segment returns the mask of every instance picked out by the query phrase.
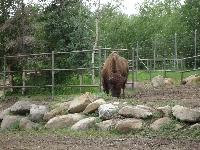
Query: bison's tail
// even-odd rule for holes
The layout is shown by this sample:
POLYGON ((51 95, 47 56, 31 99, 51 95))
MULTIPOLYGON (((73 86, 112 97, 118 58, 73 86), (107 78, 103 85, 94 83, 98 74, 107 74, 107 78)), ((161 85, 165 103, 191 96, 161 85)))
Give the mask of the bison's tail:
POLYGON ((116 63, 116 58, 115 55, 112 59, 112 72, 115 73, 117 72, 116 63))

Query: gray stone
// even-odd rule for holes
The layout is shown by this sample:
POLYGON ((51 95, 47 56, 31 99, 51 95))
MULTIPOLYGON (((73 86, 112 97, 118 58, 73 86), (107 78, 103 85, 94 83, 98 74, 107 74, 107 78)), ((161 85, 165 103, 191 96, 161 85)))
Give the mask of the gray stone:
POLYGON ((10 111, 15 114, 26 115, 28 113, 30 113, 30 109, 32 104, 28 101, 20 101, 16 102, 12 107, 11 105, 11 110, 10 111))
POLYGON ((126 106, 119 110, 119 114, 126 117, 130 117, 143 118, 147 118, 152 115, 152 112, 150 107, 145 106, 141 105, 136 105, 138 106, 126 106))
POLYGON ((66 128, 71 126, 76 122, 84 118, 84 115, 80 114, 76 114, 77 113, 73 114, 63 115, 61 116, 55 117, 51 119, 46 123, 45 128, 48 129, 53 129, 66 128))
POLYGON ((200 117, 200 111, 198 111, 194 109, 192 109, 178 105, 177 105, 173 107, 172 108, 172 112, 173 116, 182 121, 191 122, 197 122, 200 117))
POLYGON ((22 130, 25 130, 36 129, 40 126, 39 125, 38 123, 35 123, 30 120, 26 117, 25 117, 21 119, 19 124, 19 128, 22 130))
POLYGON ((189 129, 190 130, 200 129, 200 124, 198 123, 191 125, 189 129))
POLYGON ((5 115, 1 124, 1 130, 6 130, 8 128, 14 123, 21 120, 23 117, 24 116, 13 116, 5 115))
POLYGON ((99 106, 106 103, 104 99, 99 99, 91 103, 87 106, 83 112, 85 114, 92 113, 96 111, 97 109, 98 111, 99 106))
POLYGON ((61 114, 62 111, 67 110, 68 110, 69 106, 71 102, 72 101, 68 102, 65 102, 61 104, 60 105, 60 106, 50 111, 45 113, 43 119, 45 120, 49 120, 56 116, 57 115, 61 114))
POLYGON ((137 131, 141 129, 143 125, 143 121, 140 119, 130 118, 126 118, 128 119, 124 119, 117 122, 115 127, 118 132, 121 133, 128 133, 132 131, 137 131))
POLYGON ((116 121, 114 120, 105 120, 105 121, 98 123, 95 124, 96 128, 102 131, 107 131, 114 127, 115 127, 116 123, 116 121))
POLYGON ((94 95, 90 94, 92 93, 87 92, 86 93, 77 98, 76 98, 72 101, 71 102, 68 110, 70 114, 71 113, 78 113, 83 112, 88 105, 93 102, 95 98, 94 95))
POLYGON ((104 120, 106 120, 111 119, 113 115, 116 111, 118 107, 112 104, 105 104, 101 105, 98 109, 99 113, 99 117, 104 120))
POLYGON ((163 117, 168 117, 172 114, 172 110, 171 106, 165 106, 163 107, 158 107, 157 110, 161 113, 163 117))
MULTIPOLYGON (((140 89, 145 88, 145 85, 143 83, 135 82, 134 83, 134 89, 140 89)), ((126 89, 132 89, 132 81, 128 81, 126 84, 126 89)))
POLYGON ((155 77, 154 77, 151 82, 152 86, 155 87, 160 87, 165 85, 165 78, 164 80, 163 76, 159 75, 155 77))
POLYGON ((7 115, 10 111, 11 108, 8 108, 0 112, 0 121, 2 121, 5 115, 7 115))
POLYGON ((168 124, 171 123, 172 120, 168 117, 164 117, 162 118, 161 118, 157 120, 150 125, 150 128, 155 131, 157 131, 161 129, 162 126, 163 128, 163 126, 168 124))
POLYGON ((87 130, 89 128, 93 127, 95 124, 95 122, 97 118, 95 117, 88 117, 90 118, 86 118, 81 120, 74 124, 71 128, 73 130, 82 130, 80 131, 87 130))
POLYGON ((33 104, 32 106, 31 104, 30 113, 30 117, 31 121, 36 122, 38 122, 43 119, 44 114, 48 111, 47 107, 43 105, 37 105, 33 104))

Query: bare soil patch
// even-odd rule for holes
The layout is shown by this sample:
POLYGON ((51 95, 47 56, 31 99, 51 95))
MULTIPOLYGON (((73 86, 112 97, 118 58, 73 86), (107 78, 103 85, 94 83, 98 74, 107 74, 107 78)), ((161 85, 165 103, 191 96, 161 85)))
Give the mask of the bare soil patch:
MULTIPOLYGON (((135 135, 125 135, 121 138, 90 137, 92 138, 85 137, 77 138, 66 135, 59 136, 52 133, 50 134, 23 134, 19 131, 20 132, 4 132, 0 131, 0 150, 39 150, 37 149, 46 150, 89 150, 113 150, 117 149, 124 150, 132 149, 143 150, 155 150, 153 149, 162 150, 198 150, 200 147, 200 140, 174 139, 165 138, 156 136, 154 137, 139 137, 135 135)), ((193 108, 200 107, 200 85, 190 86, 182 86, 175 86, 165 87, 154 89, 143 89, 139 90, 133 94, 126 94, 125 98, 131 100, 135 102, 141 102, 145 104, 157 107, 162 105, 175 103, 189 107, 193 108)), ((15 98, 13 99, 5 100, 0 102, 1 109, 12 105, 18 100, 15 98)))

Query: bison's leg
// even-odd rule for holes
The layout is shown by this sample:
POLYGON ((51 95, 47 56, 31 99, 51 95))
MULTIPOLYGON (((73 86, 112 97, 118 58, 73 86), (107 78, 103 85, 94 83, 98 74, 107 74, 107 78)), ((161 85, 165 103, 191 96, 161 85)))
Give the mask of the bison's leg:
POLYGON ((123 85, 122 89, 123 91, 122 97, 125 98, 125 93, 124 92, 126 85, 125 87, 126 81, 123 85))
POLYGON ((103 90, 108 96, 109 92, 109 88, 107 83, 103 80, 102 84, 103 82, 103 90))

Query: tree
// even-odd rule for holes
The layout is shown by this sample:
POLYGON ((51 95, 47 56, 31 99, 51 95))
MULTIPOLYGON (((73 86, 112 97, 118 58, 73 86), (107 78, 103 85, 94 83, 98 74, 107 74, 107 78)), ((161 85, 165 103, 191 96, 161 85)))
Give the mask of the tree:
MULTIPOLYGON (((4 51, 4 54, 9 55, 14 55, 27 54, 25 55, 32 53, 36 41, 33 35, 35 33, 34 30, 34 26, 30 21, 31 16, 37 17, 36 16, 31 6, 25 6, 24 1, 22 0, 18 0, 16 1, 12 1, 6 2, 8 1, 2 3, 2 12, 7 15, 2 20, 1 25, 2 23, 1 30, 1 39, 2 43, 1 47, 4 51), (5 12, 5 8, 6 8, 10 11, 5 12)), ((23 70, 25 70, 25 66, 23 64, 27 61, 27 57, 20 57, 20 60, 19 58, 13 59, 7 59, 7 63, 9 71, 13 71, 17 70, 23 66, 23 70)), ((14 85, 13 80, 12 72, 10 72, 10 86, 14 85)), ((25 82, 25 72, 23 72, 23 78, 25 82)), ((25 90, 24 88, 23 94, 25 94, 25 90)), ((12 87, 10 91, 13 91, 12 87)), ((23 84, 25 83, 24 81, 23 84)))
MULTIPOLYGON (((74 50, 82 50, 87 49, 92 47, 92 40, 91 23, 90 18, 91 14, 88 8, 83 5, 82 1, 74 0, 53 0, 48 6, 44 8, 40 20, 42 26, 40 29, 42 33, 40 39, 44 41, 45 48, 40 51, 45 52, 70 52, 74 50)), ((55 68, 79 68, 88 65, 88 58, 89 56, 85 53, 74 53, 69 55, 56 55, 55 59, 56 65, 55 63, 55 68)), ((71 82, 65 80, 74 74, 72 72, 63 73, 63 71, 58 71, 55 73, 56 79, 55 83, 60 84, 64 82, 71 82)), ((46 77, 47 81, 50 82, 49 78, 51 74, 47 72, 46 77)), ((51 64, 48 64, 49 68, 51 64)), ((46 65, 47 67, 47 64, 43 64, 46 65)))
MULTIPOLYGON (((185 57, 190 57, 195 55, 195 51, 196 51, 196 55, 200 54, 200 49, 199 51, 200 43, 199 45, 200 37, 200 17, 200 13, 199 8, 200 10, 200 4, 199 0, 185 0, 185 4, 181 7, 181 19, 183 23, 184 26, 186 26, 187 35, 184 37, 187 38, 187 42, 185 42, 184 50, 185 57), (195 35, 196 35, 196 39, 194 40, 195 35)), ((187 67, 193 67, 194 60, 191 59, 191 60, 187 62, 187 67)), ((200 61, 197 61, 197 66, 200 65, 200 61)))

